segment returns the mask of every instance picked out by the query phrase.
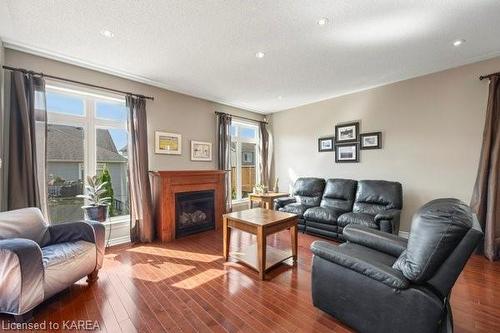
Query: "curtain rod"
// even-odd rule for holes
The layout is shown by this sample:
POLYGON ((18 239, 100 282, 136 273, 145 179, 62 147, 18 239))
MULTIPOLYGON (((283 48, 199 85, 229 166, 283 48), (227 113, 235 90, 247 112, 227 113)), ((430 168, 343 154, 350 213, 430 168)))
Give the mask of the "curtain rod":
POLYGON ((111 88, 101 86, 87 83, 79 81, 68 79, 43 73, 33 72, 35 71, 28 70, 21 68, 17 68, 9 66, 3 66, 3 68, 7 70, 14 71, 19 71, 28 74, 37 75, 43 77, 45 77, 56 80, 68 82, 76 84, 90 87, 109 91, 125 95, 130 95, 151 100, 154 100, 154 97, 146 96, 140 94, 136 94, 132 93, 111 88))
MULTIPOLYGON (((215 114, 220 115, 231 115, 229 116, 233 117, 246 120, 252 121, 260 123, 264 123, 267 124, 268 122, 267 120, 263 120, 263 121, 241 116, 234 115, 222 112, 216 111, 215 110, 215 114)), ((266 119, 265 117, 264 119, 266 119)))
POLYGON ((495 72, 497 73, 492 73, 487 75, 483 75, 479 77, 480 80, 487 79, 488 79, 495 75, 500 75, 500 72, 495 72))

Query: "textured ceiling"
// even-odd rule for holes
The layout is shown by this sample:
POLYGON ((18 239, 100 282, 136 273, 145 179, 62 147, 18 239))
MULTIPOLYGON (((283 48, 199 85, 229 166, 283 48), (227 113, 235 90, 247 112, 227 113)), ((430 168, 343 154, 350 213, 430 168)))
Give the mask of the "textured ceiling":
POLYGON ((173 90, 235 106, 262 112, 273 112, 339 95, 500 55, 500 0, 380 0, 308 1, 286 0, 204 0, 112 1, 82 0, 53 1, 1 0, 0 5, 0 36, 9 46, 100 69, 173 90), (113 31, 114 38, 108 39, 99 34, 104 28, 113 31), (315 23, 320 17, 327 17, 330 23, 322 27, 315 23), (459 47, 452 47, 452 41, 465 38, 466 43, 459 47), (259 51, 266 53, 264 59, 256 59, 255 54, 259 51))

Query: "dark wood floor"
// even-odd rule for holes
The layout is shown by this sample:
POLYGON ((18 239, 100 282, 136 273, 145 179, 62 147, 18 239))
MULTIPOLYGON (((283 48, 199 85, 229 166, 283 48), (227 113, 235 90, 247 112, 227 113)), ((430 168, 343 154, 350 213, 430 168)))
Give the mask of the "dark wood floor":
MULTIPOLYGON (((115 247, 107 251, 104 267, 101 271, 99 281, 90 287, 82 280, 37 308, 34 322, 51 321, 61 323, 66 320, 97 320, 102 331, 111 332, 333 332, 350 332, 349 328, 312 306, 310 286, 311 253, 308 246, 317 238, 307 235, 299 234, 299 260, 297 266, 281 265, 268 274, 269 281, 260 282, 256 272, 242 265, 232 262, 225 263, 222 258, 222 236, 215 232, 207 232, 166 244, 159 244, 115 247)), ((500 332, 500 263, 491 263, 477 255, 471 259, 455 287, 452 298, 456 332, 500 332)), ((249 234, 234 232, 232 238, 232 249, 237 250, 255 240, 249 234)), ((268 237, 268 244, 282 248, 289 246, 289 237, 287 231, 268 237)), ((9 316, 1 316, 0 321, 11 320, 9 316)))

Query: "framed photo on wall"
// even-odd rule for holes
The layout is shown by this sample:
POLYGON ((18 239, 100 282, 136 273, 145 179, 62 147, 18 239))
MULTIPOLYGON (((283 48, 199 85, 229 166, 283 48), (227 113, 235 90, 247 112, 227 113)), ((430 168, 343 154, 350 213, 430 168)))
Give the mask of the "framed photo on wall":
POLYGON ((334 151, 334 145, 335 137, 328 137, 324 138, 319 138, 318 141, 318 152, 321 152, 334 151))
POLYGON ((350 123, 342 124, 335 126, 335 143, 345 143, 358 142, 359 128, 359 122, 354 122, 350 123))
POLYGON ((182 151, 182 137, 180 134, 157 131, 155 133, 155 153, 160 154, 181 155, 182 151))
POLYGON ((360 135, 360 148, 364 150, 371 149, 381 149, 382 145, 382 133, 380 132, 373 132, 369 133, 364 133, 360 135))
POLYGON ((338 163, 355 163, 359 162, 359 146, 356 142, 355 144, 335 145, 335 162, 338 163))
POLYGON ((208 142, 204 142, 191 140, 191 160, 194 161, 211 161, 212 159, 212 143, 208 142))

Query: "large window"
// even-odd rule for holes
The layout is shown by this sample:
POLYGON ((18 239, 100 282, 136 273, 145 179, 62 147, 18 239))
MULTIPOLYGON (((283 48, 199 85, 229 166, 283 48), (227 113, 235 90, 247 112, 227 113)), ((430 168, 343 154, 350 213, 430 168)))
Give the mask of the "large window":
POLYGON ((128 147, 127 112, 123 97, 103 94, 99 92, 81 90, 49 84, 47 88, 47 110, 48 114, 47 151, 48 197, 49 215, 52 223, 57 223, 84 218, 81 207, 86 203, 75 196, 83 193, 86 175, 94 175, 111 183, 112 202, 109 211, 111 220, 126 218, 129 213, 129 198, 127 173, 128 147))
POLYGON ((258 174, 257 170, 258 162, 258 152, 257 152, 259 136, 258 127, 251 123, 233 121, 231 125, 231 160, 232 200, 241 200, 247 198, 249 194, 253 192, 253 188, 258 182, 258 174))

